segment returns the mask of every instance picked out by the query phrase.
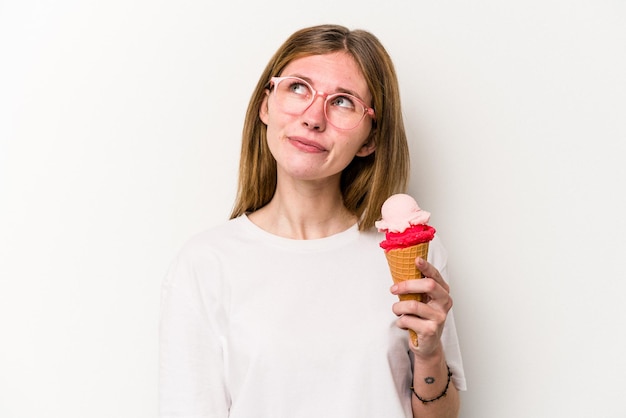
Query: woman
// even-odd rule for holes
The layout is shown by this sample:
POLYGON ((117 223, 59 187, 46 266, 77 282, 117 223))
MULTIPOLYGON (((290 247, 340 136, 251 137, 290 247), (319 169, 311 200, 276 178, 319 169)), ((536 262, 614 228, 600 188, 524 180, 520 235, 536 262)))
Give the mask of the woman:
POLYGON ((445 253, 437 238, 431 243, 429 261, 415 260, 427 279, 410 281, 388 289, 392 283, 383 252, 378 245, 382 235, 372 228, 384 200, 393 193, 404 190, 408 173, 408 148, 401 115, 398 85, 392 62, 382 45, 370 32, 324 24, 295 32, 278 50, 263 72, 251 99, 244 126, 238 195, 230 221, 192 238, 174 262, 163 285, 161 329, 160 387, 161 417, 279 418, 310 417, 452 417, 458 414, 458 392, 465 384, 453 319, 449 313, 452 303, 445 275, 445 253), (425 292, 427 303, 397 302, 398 294, 425 292), (419 348, 409 343, 407 329, 413 329, 419 335, 419 348))

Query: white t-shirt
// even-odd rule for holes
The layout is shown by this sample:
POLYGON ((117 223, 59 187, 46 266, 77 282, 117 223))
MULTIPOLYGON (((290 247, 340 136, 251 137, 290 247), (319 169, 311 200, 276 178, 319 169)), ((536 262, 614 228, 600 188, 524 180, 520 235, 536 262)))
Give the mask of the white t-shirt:
MULTIPOLYGON (((411 417, 411 370, 407 331, 395 327, 396 318, 391 309, 397 298, 389 292, 392 281, 383 251, 378 245, 384 235, 376 231, 360 232, 356 225, 346 231, 323 239, 295 240, 275 236, 257 227, 245 215, 193 237, 184 247, 173 263, 163 283, 160 334, 160 417, 211 418, 382 418, 411 417)), ((448 363, 453 373, 453 382, 459 390, 465 390, 465 379, 453 317, 450 311, 442 338, 448 363)), ((436 237, 430 244, 429 259, 446 278, 446 253, 436 237)))

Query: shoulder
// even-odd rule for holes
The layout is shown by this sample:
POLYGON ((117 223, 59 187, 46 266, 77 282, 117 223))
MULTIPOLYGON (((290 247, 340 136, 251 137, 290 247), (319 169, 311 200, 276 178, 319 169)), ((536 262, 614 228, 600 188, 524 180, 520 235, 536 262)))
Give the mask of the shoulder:
POLYGON ((176 281, 184 280, 184 278, 193 278, 210 274, 214 276, 220 271, 224 256, 225 248, 232 247, 236 247, 236 242, 242 240, 245 234, 242 230, 241 225, 241 220, 236 218, 211 227, 192 236, 186 241, 175 256, 170 265, 169 271, 166 279, 166 283, 176 281))
POLYGON ((379 249, 377 250, 383 251, 379 244, 383 241, 385 237, 384 233, 378 231, 376 228, 373 227, 360 232, 359 237, 359 240, 368 245, 371 244, 376 244, 372 247, 379 249))
POLYGON ((246 228, 242 225, 243 218, 236 218, 221 223, 200 232, 190 237, 182 247, 179 253, 179 257, 191 258, 213 253, 218 252, 222 248, 226 246, 233 245, 233 242, 243 240, 247 237, 246 228))
POLYGON ((432 264, 439 269, 444 268, 447 264, 448 255, 447 251, 438 235, 436 235, 430 243, 429 248, 428 261, 432 264))

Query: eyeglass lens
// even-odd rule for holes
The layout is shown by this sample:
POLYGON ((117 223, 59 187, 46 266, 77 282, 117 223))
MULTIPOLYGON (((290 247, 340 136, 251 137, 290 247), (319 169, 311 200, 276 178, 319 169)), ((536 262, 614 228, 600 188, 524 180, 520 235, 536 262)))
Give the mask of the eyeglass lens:
MULTIPOLYGON (((340 129, 352 129, 359 125, 366 113, 366 109, 359 99, 351 95, 342 93, 327 95, 324 103, 324 107, 326 118, 331 124, 340 129)), ((315 99, 317 92, 306 81, 293 77, 288 77, 278 81, 275 85, 275 93, 278 104, 285 113, 294 114, 300 114, 306 110, 312 103, 315 99)))

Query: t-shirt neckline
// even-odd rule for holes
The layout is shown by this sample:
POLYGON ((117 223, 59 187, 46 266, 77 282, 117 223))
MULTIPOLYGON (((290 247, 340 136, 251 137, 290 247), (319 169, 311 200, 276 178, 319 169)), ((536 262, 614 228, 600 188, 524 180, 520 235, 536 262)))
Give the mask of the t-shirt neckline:
POLYGON ((256 238, 260 240, 264 243, 294 250, 326 250, 347 245, 355 241, 360 236, 357 222, 344 231, 326 237, 314 239, 295 239, 283 237, 273 234, 263 229, 250 220, 245 214, 238 218, 240 225, 256 238))

